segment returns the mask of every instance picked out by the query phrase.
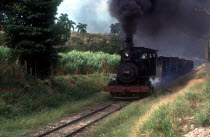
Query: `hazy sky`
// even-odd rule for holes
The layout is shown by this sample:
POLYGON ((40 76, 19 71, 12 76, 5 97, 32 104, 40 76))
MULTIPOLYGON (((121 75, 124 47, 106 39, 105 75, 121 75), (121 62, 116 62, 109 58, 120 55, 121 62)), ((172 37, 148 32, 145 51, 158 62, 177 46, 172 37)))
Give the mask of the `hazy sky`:
POLYGON ((58 14, 65 13, 66 13, 69 15, 69 19, 75 21, 73 22, 79 23, 79 22, 88 24, 88 32, 101 33, 106 33, 110 32, 110 27, 111 23, 117 22, 110 16, 108 9, 108 0, 63 0, 63 3, 59 6, 58 10, 58 14))

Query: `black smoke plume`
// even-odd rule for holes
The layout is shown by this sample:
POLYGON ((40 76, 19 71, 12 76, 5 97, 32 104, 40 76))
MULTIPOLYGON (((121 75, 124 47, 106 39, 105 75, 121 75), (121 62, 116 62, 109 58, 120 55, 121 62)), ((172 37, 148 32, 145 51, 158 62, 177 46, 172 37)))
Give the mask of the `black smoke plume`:
POLYGON ((126 37, 133 37, 133 33, 134 34, 136 29, 137 29, 139 19, 147 13, 151 11, 152 7, 152 5, 151 1, 141 0, 110 0, 109 3, 109 8, 112 16, 116 18, 121 24, 124 32, 125 32, 126 37))
POLYGON ((203 9, 210 8, 210 0, 109 0, 109 8, 112 16, 116 18, 121 23, 126 36, 131 36, 138 30, 147 34, 154 35, 158 34, 162 29, 171 28, 183 31, 194 34, 203 34, 206 30, 209 24, 208 20, 208 15, 200 14, 196 11, 199 9, 203 9))
MULTIPOLYGON (((186 46, 182 44, 190 43, 191 42, 186 42, 184 38, 180 38, 179 36, 184 34, 192 39, 199 39, 207 34, 209 30, 208 29, 210 21, 210 15, 204 12, 199 12, 200 9, 210 9, 210 0, 109 0, 109 8, 111 15, 117 19, 121 24, 126 37, 133 37, 134 33, 136 38, 139 45, 139 41, 159 41, 161 38, 163 41, 158 43, 163 43, 165 38, 167 42, 170 39, 177 41, 177 44, 179 44, 179 47, 186 46)), ((162 52, 166 45, 170 47, 170 46, 177 47, 174 43, 160 45, 153 43, 155 48, 155 46, 162 48, 162 52)), ((194 46, 195 51, 198 50, 194 46)), ((148 45, 146 46, 153 47, 153 46, 148 45)), ((204 55, 204 52, 200 53, 204 55)), ((204 42, 199 43, 203 44, 204 42)), ((184 50, 188 48, 184 48, 184 50)))

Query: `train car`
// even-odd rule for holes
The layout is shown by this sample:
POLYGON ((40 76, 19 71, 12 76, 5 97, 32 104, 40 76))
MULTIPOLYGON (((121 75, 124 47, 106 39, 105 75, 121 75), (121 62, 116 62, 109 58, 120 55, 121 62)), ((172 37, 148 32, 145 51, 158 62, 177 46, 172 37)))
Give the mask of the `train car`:
POLYGON ((162 56, 158 57, 158 62, 157 67, 158 73, 157 77, 159 78, 161 83, 159 83, 163 86, 175 79, 182 75, 183 75, 191 71, 194 67, 194 62, 190 60, 182 59, 178 57, 165 57, 162 56))
POLYGON ((126 48, 121 51, 121 59, 120 64, 117 71, 117 77, 113 77, 109 83, 109 85, 105 88, 105 92, 109 92, 114 98, 138 98, 154 91, 155 86, 154 83, 164 84, 175 79, 181 75, 183 75, 191 71, 194 65, 193 61, 189 60, 181 59, 177 57, 158 57, 158 52, 157 50, 141 47, 133 47, 132 39, 131 41, 130 39, 126 41, 126 48))

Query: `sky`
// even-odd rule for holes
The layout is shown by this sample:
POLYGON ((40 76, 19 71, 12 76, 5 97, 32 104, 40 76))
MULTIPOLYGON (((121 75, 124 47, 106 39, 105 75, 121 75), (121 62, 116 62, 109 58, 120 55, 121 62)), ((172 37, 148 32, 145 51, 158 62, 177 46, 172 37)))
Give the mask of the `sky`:
POLYGON ((72 20, 78 24, 80 21, 80 23, 84 23, 88 25, 87 27, 87 31, 93 33, 109 33, 110 31, 110 26, 111 24, 116 22, 116 20, 110 16, 108 9, 108 0, 63 0, 63 1, 59 7, 58 10, 58 16, 62 13, 67 13, 69 17, 70 20, 72 20))

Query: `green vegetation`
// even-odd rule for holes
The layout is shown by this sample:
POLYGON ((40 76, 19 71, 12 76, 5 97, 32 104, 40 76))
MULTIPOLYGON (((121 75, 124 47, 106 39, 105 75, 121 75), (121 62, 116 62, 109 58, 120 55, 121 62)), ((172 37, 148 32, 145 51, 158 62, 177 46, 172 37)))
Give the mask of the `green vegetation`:
MULTIPOLYGON (((39 112, 28 115, 23 117, 19 117, 15 119, 0 119, 0 128, 1 132, 0 133, 0 137, 11 137, 22 136, 26 134, 30 133, 40 128, 41 127, 46 127, 46 125, 50 123, 55 122, 66 116, 70 116, 77 112, 85 111, 83 110, 87 108, 94 105, 95 106, 99 104, 104 101, 111 99, 109 98, 111 97, 106 94, 102 93, 98 93, 93 96, 87 99, 74 101, 69 101, 66 103, 57 108, 51 109, 45 109, 39 112)), ((0 105, 1 108, 3 106, 1 105, 0 105)))
POLYGON ((4 119, 5 118, 13 119, 17 117, 28 115, 45 109, 49 109, 58 107, 70 101, 74 101, 88 98, 94 94, 99 92, 103 90, 104 86, 107 84, 108 80, 106 76, 100 75, 95 74, 82 76, 83 75, 78 75, 62 77, 61 76, 52 78, 48 80, 41 80, 33 79, 29 77, 25 76, 20 79, 21 77, 17 78, 17 73, 16 76, 11 79, 11 77, 5 77, 1 74, 1 78, 0 89, 1 89, 0 96, 1 103, 0 108, 0 117, 4 119))
MULTIPOLYGON (((57 64, 57 68, 53 70, 53 73, 57 75, 74 74, 84 74, 103 73, 115 73, 120 60, 120 56, 115 54, 113 55, 101 52, 85 52, 75 51, 76 50, 66 53, 62 53, 58 54, 60 55, 59 63, 57 64)), ((5 66, 6 63, 9 60, 10 56, 11 53, 9 48, 1 47, 0 45, 0 59, 1 63, 3 61, 5 66)), ((16 66, 18 66, 17 62, 16 64, 15 62, 16 66)))
POLYGON ((95 53, 91 52, 87 52, 71 51, 71 52, 60 54, 61 56, 59 66, 57 69, 57 71, 61 71, 56 73, 61 74, 82 74, 99 73, 103 72, 104 73, 113 73, 115 72, 120 60, 120 56, 116 55, 112 55, 101 52, 97 52, 95 53))
POLYGON ((108 77, 101 74, 83 75, 61 76, 53 77, 49 79, 43 80, 36 79, 32 77, 27 75, 21 67, 15 64, 11 65, 2 63, 0 67, 0 128, 1 130, 0 135, 5 137, 9 136, 13 137, 16 136, 20 136, 26 133, 28 133, 41 127, 41 126, 45 126, 49 123, 57 120, 63 117, 79 111, 83 111, 83 109, 96 103, 100 103, 102 101, 110 99, 110 97, 105 94, 101 93, 108 81, 108 77))
POLYGON ((204 83, 200 84, 196 84, 191 87, 188 89, 189 91, 183 95, 180 95, 177 100, 174 100, 173 102, 163 106, 159 107, 151 116, 148 121, 145 122, 142 129, 140 130, 139 131, 138 136, 143 135, 155 137, 164 136, 180 136, 185 132, 192 130, 191 124, 192 125, 196 126, 194 127, 205 126, 209 126, 210 122, 209 120, 210 118, 210 101, 209 103, 210 95, 209 89, 210 85, 208 81, 208 84, 204 83), (186 124, 186 129, 183 129, 186 124))
POLYGON ((3 26, 1 27, 4 32, 6 38, 7 46, 11 48, 13 53, 13 56, 20 61, 20 64, 25 65, 27 70, 30 74, 35 75, 41 77, 49 76, 52 67, 56 65, 58 57, 58 51, 52 46, 60 45, 66 43, 62 39, 62 33, 66 33, 61 28, 65 26, 57 25, 55 21, 56 19, 57 9, 60 4, 63 1, 61 0, 46 1, 42 0, 32 1, 34 0, 19 1, 9 0, 10 2, 5 1, 0 4, 4 6, 0 11, 0 16, 1 22, 4 22, 3 26))
POLYGON ((179 79, 178 81, 174 83, 170 86, 161 90, 156 94, 148 98, 139 101, 130 105, 126 108, 121 111, 98 123, 98 125, 94 128, 92 132, 88 133, 86 136, 94 137, 99 136, 105 136, 103 137, 112 136, 118 136, 125 137, 130 136, 134 137, 141 136, 157 137, 162 136, 168 137, 169 136, 180 136, 191 130, 193 124, 194 127, 209 126, 210 122, 209 120, 210 118, 210 101, 210 81, 207 82, 203 79, 197 79, 202 77, 204 73, 203 69, 201 73, 197 73, 194 77, 194 75, 179 79), (184 128, 186 125, 186 129, 184 128), (182 83, 182 85, 179 84, 182 83))

